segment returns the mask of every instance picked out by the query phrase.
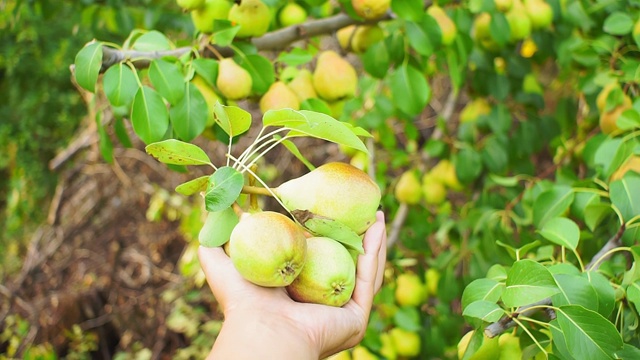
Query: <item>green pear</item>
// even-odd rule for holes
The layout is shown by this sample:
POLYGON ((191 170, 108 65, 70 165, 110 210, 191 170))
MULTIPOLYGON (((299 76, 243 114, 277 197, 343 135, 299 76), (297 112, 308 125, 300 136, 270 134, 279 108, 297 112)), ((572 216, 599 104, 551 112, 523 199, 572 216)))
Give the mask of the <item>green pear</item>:
POLYGON ((232 6, 232 2, 227 0, 206 0, 203 7, 196 8, 191 13, 192 22, 194 23, 194 27, 199 31, 203 33, 212 33, 215 19, 222 20, 227 19, 230 10, 232 6))
POLYGON ((551 24, 553 20, 553 11, 550 5, 543 0, 524 0, 524 5, 526 12, 530 19, 533 29, 539 29, 548 28, 551 24))
POLYGON ((289 2, 281 9, 278 15, 279 22, 282 27, 286 27, 298 24, 305 23, 307 16, 307 11, 303 7, 298 4, 294 2, 289 2))
POLYGON ((391 4, 391 0, 352 0, 351 2, 354 9, 357 14, 365 19, 370 20, 377 19, 383 16, 389 9, 391 4))
POLYGON ((246 97, 250 95, 252 87, 252 78, 248 71, 240 66, 231 58, 225 58, 219 61, 219 70, 216 85, 221 94, 226 98, 232 100, 238 100, 246 97))
POLYGON ((303 230, 295 222, 284 215, 274 212, 266 211, 252 214, 240 220, 231 233, 228 248, 229 255, 238 272, 247 280, 255 284, 266 287, 281 287, 289 285, 300 273, 304 265, 307 254, 307 242, 303 230))
POLYGON ((296 110, 300 109, 300 102, 296 94, 282 82, 278 81, 273 83, 265 94, 261 98, 259 104, 261 111, 264 113, 269 110, 276 110, 286 108, 290 108, 296 110))
POLYGON ((193 83, 203 96, 206 102, 207 106, 207 126, 213 125, 215 120, 214 117, 214 107, 217 101, 221 101, 219 97, 214 91, 212 87, 199 75, 195 75, 191 81, 192 85, 193 83))
POLYGON ((419 203, 422 197, 422 191, 420 181, 416 175, 414 171, 406 171, 401 175, 399 180, 395 187, 394 192, 395 197, 399 202, 408 204, 413 205, 419 203))
POLYGON ((349 301, 355 287, 356 273, 355 264, 350 254, 344 246, 335 240, 325 237, 309 237, 307 241, 307 257, 301 272, 286 289, 291 298, 299 302, 312 303, 341 307, 349 301))
POLYGON ((389 331, 390 336, 396 350, 397 355, 402 356, 410 357, 414 357, 420 354, 421 343, 421 339, 419 335, 415 332, 409 331, 396 327, 389 331))
MULTIPOLYGON (((499 359, 500 353, 499 341, 498 337, 493 338, 489 338, 483 334, 483 340, 481 345, 474 354, 467 359, 472 360, 499 359)), ((458 353, 458 358, 463 359, 464 357, 470 342, 476 330, 471 330, 464 335, 459 342, 457 347, 458 353)))
POLYGON ((439 271, 432 267, 427 269, 425 273, 425 284, 428 296, 436 296, 438 291, 438 286, 440 279, 441 275, 439 271))
POLYGON ((336 36, 341 47, 345 50, 352 50, 356 53, 364 53, 369 47, 383 39, 384 35, 383 31, 379 26, 374 24, 375 25, 351 25, 343 28, 337 31, 336 36))
POLYGON ((307 210, 314 214, 336 220, 349 227, 359 234, 364 233, 375 221, 376 214, 381 198, 381 191, 377 184, 364 172, 348 164, 339 162, 329 162, 298 178, 289 180, 273 190, 289 211, 298 210, 307 210))
POLYGON ((396 349, 390 334, 385 332, 380 334, 381 347, 379 352, 383 356, 388 360, 396 360, 398 357, 396 349))
POLYGON ((530 36, 532 28, 531 21, 527 14, 518 8, 514 8, 506 14, 506 18, 510 29, 510 41, 517 41, 522 40, 530 36))
POLYGON ((315 90, 319 96, 328 101, 333 101, 348 97, 351 97, 355 95, 358 81, 356 72, 352 65, 335 52, 330 50, 322 52, 319 56, 313 75, 313 82, 315 90))
POLYGON ((309 70, 305 69, 300 69, 295 76, 287 85, 293 92, 296 95, 300 102, 304 101, 310 98, 317 98, 317 94, 313 86, 312 74, 309 70))
POLYGON ((205 3, 205 0, 176 0, 176 2, 182 9, 187 10, 192 10, 203 7, 205 3))
POLYGON ((457 33, 456 25, 455 24, 442 8, 436 5, 432 5, 427 9, 427 13, 435 19, 439 26, 441 30, 441 41, 443 45, 450 45, 455 40, 457 33))
POLYGON ((500 336, 498 341, 500 349, 500 356, 498 360, 522 359, 522 350, 520 346, 520 342, 519 338, 512 333, 505 333, 500 336))
POLYGON ((236 35, 238 38, 253 37, 259 37, 266 33, 269 27, 271 20, 271 13, 268 6, 260 0, 241 0, 240 4, 234 4, 229 12, 228 19, 230 21, 235 25, 240 25, 240 29, 236 35))
POLYGON ((396 280, 395 298, 397 303, 401 306, 412 306, 416 307, 421 305, 427 298, 426 288, 419 276, 414 273, 403 273, 398 276, 396 280))

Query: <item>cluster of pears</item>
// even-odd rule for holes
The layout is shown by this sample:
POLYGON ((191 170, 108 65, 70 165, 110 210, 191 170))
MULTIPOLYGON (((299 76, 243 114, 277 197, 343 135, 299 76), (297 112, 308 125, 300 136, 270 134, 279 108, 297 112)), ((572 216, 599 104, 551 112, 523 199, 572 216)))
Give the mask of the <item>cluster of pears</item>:
MULTIPOLYGON (((473 360, 495 359, 499 360, 520 359, 523 357, 523 351, 520 345, 520 338, 512 333, 504 333, 498 337, 490 338, 483 334, 481 346, 471 356, 467 356, 466 359, 473 360)), ((457 346, 458 359, 462 360, 464 358, 472 338, 475 334, 475 330, 471 330, 462 337, 457 346)), ((537 360, 546 359, 545 354, 540 352, 532 359, 537 360)))
POLYGON ((600 113, 599 124, 603 133, 608 134, 618 130, 617 120, 624 111, 632 107, 632 102, 630 97, 624 93, 618 82, 612 82, 605 86, 598 95, 596 101, 596 105, 600 113), (617 101, 607 101, 610 95, 617 98, 617 101), (607 106, 607 102, 613 102, 615 106, 607 106))
POLYGON ((214 20, 228 20, 234 25, 240 25, 240 28, 236 36, 240 38, 253 37, 261 36, 266 33, 270 25, 272 16, 268 6, 260 0, 242 0, 235 3, 230 0, 176 0, 178 5, 186 11, 190 11, 193 24, 198 31, 204 33, 210 33, 214 31, 214 20))
MULTIPOLYGON (((508 23, 510 32, 510 42, 516 42, 522 40, 528 39, 531 34, 532 30, 542 29, 546 29, 551 26, 553 19, 553 8, 544 0, 494 0, 495 5, 497 10, 504 13, 508 23)), ((493 38, 490 31, 491 15, 485 12, 480 14, 475 18, 473 26, 473 36, 478 43, 486 49, 492 51, 497 50, 501 47, 493 38)))
MULTIPOLYGON (((299 223, 284 215, 273 211, 258 211, 243 217, 231 232, 230 239, 225 245, 225 249, 239 273, 248 281, 264 287, 285 287, 290 297, 296 301, 322 304, 340 307, 349 301, 355 286, 355 261, 352 255, 342 243, 328 237, 310 236, 299 223)), ((332 219, 341 223, 361 236, 374 223, 381 196, 379 187, 367 174, 345 163, 333 162, 323 165, 298 178, 290 180, 271 190, 290 211, 307 211, 318 217, 332 219)))
POLYGON ((311 98, 320 98, 326 101, 331 106, 355 95, 357 86, 357 73, 351 64, 334 51, 328 50, 322 52, 318 55, 315 67, 313 71, 305 69, 286 68, 280 76, 280 81, 274 82, 260 100, 260 108, 263 113, 269 110, 288 108, 298 110, 302 102, 311 98))
POLYGON ((463 188, 457 177, 454 165, 448 159, 443 159, 436 164, 431 170, 422 175, 422 181, 420 181, 419 174, 414 170, 405 171, 400 177, 395 187, 394 192, 396 199, 401 203, 412 205, 418 204, 423 199, 426 204, 431 205, 439 205, 445 201, 448 188, 455 191, 461 191, 463 188))

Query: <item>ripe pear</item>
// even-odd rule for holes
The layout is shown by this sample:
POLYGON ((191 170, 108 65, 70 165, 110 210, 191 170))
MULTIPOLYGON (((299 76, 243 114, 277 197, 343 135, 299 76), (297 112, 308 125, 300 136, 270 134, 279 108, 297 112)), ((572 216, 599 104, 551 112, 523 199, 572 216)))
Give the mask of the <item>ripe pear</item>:
POLYGON ((379 352, 385 359, 390 360, 394 360, 398 357, 396 349, 390 334, 385 332, 380 334, 381 347, 379 352))
POLYGON ((391 0, 352 0, 351 2, 354 9, 357 14, 365 19, 370 20, 377 19, 383 16, 389 9, 391 4, 391 0))
POLYGON ((375 217, 381 198, 381 191, 377 184, 364 172, 346 163, 329 162, 298 178, 289 180, 273 190, 288 210, 307 210, 314 214, 333 219, 340 222, 349 227, 359 234, 364 233, 375 221, 375 217))
POLYGON ((238 100, 246 97, 250 95, 252 87, 252 78, 248 71, 240 66, 231 58, 225 58, 219 61, 219 70, 216 85, 221 94, 226 98, 232 100, 238 100))
POLYGON ((253 37, 259 37, 266 33, 269 27, 271 20, 271 13, 268 6, 260 0, 241 0, 240 4, 235 3, 229 11, 228 20, 230 21, 235 25, 240 25, 240 29, 236 35, 238 38, 253 37))
POLYGON ((328 101, 333 101, 348 97, 354 96, 355 94, 358 80, 356 72, 352 65, 335 52, 330 50, 322 52, 319 56, 313 75, 313 84, 316 91, 319 96, 328 101))
POLYGON ((624 176, 628 171, 632 171, 640 173, 640 155, 633 155, 622 164, 611 176, 611 181, 618 180, 624 177, 624 176))
POLYGON ((421 338, 416 332, 408 331, 397 327, 390 330, 389 333, 397 353, 399 356, 414 357, 420 354, 421 342, 421 338))
POLYGON ((411 205, 419 203, 422 197, 422 191, 420 181, 414 171, 406 171, 401 175, 399 180, 395 187, 394 193, 396 198, 399 202, 404 203, 411 205))
POLYGON ((313 303, 341 307, 349 301, 355 287, 355 264, 350 254, 344 246, 335 240, 327 237, 309 237, 307 241, 307 257, 301 272, 286 289, 290 297, 298 302, 313 303))
POLYGON ((377 25, 351 25, 341 29, 336 32, 336 36, 341 47, 345 50, 352 50, 356 53, 363 53, 371 46, 384 38, 383 30, 377 25))
POLYGON ((422 181, 422 190, 426 204, 434 205, 438 205, 444 202, 446 198, 446 189, 443 183, 438 180, 429 174, 424 175, 422 181))
POLYGON ((233 230, 230 236, 228 251, 231 259, 239 273, 247 280, 255 284, 266 287, 281 287, 289 285, 300 273, 304 265, 307 253, 307 242, 303 230, 295 222, 284 215, 274 212, 266 211, 252 214, 242 219, 233 230))
POLYGON ((192 22, 194 23, 194 27, 199 31, 203 33, 212 33, 213 31, 214 20, 218 19, 220 20, 227 19, 230 10, 232 6, 232 2, 228 0, 206 0, 203 7, 196 8, 191 13, 192 22))
POLYGON ((425 275, 425 284, 428 296, 436 296, 438 291, 438 286, 440 279, 441 275, 439 271, 433 267, 426 270, 425 275))
POLYGON ((397 303, 401 306, 412 306, 416 307, 421 305, 427 298, 426 288, 419 276, 414 273, 403 273, 398 276, 396 280, 395 298, 397 303))
POLYGON ((439 26, 441 30, 441 40, 442 44, 446 46, 451 44, 455 40, 457 32, 456 26, 455 24, 442 8, 436 5, 432 5, 427 9, 427 13, 435 19, 439 26))
POLYGON ((553 11, 550 5, 543 0, 524 0, 524 5, 526 12, 530 19, 531 23, 533 29, 539 29, 548 28, 551 24, 553 20, 553 11))
POLYGON ((261 97, 259 105, 262 112, 264 113, 269 110, 276 110, 286 108, 290 108, 296 110, 300 109, 300 102, 296 94, 282 82, 278 81, 273 83, 265 94, 261 97))
POLYGON ((309 70, 305 69, 300 69, 295 76, 287 85, 293 92, 297 97, 300 102, 301 102, 310 98, 317 98, 316 92, 313 86, 312 74, 309 70))
POLYGON ((307 11, 303 7, 298 4, 294 2, 288 2, 280 11, 278 17, 281 26, 286 27, 306 22, 307 15, 307 11))
POLYGON ((355 360, 378 360, 378 357, 376 356, 372 353, 365 347, 361 345, 357 345, 353 350, 352 355, 352 359, 355 360))
POLYGON ((434 166, 431 171, 430 174, 435 178, 446 186, 452 189, 457 191, 462 190, 463 186, 460 183, 457 177, 455 166, 447 159, 443 159, 434 166))
POLYGON ((213 125, 215 120, 214 117, 214 107, 216 103, 220 100, 219 96, 215 93, 212 87, 199 75, 195 75, 191 81, 192 85, 193 83, 203 96, 206 102, 208 110, 207 117, 207 126, 213 125))
POLYGON ((473 37, 477 40, 491 38, 490 30, 491 16, 488 12, 483 12, 477 16, 474 20, 473 27, 473 37))
POLYGON ((176 2, 182 9, 187 10, 193 10, 204 6, 205 2, 205 0, 176 0, 176 2))

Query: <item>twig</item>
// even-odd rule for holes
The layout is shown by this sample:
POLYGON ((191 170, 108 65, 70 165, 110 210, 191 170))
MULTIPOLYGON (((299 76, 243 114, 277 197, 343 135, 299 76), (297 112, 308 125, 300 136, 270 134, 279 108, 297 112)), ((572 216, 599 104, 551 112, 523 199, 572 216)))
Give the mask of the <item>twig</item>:
POLYGON ((409 206, 405 203, 401 203, 396 214, 392 223, 387 242, 387 248, 391 248, 399 238, 400 231, 406 219, 408 212, 409 206))

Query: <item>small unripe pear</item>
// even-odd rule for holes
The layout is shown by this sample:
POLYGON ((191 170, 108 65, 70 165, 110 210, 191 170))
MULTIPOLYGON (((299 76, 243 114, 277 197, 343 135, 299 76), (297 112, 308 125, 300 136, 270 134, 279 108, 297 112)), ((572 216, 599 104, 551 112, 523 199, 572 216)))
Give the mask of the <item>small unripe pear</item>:
POLYGON ((506 14, 506 18, 509 25, 510 31, 510 41, 517 41, 522 40, 530 36, 532 28, 531 21, 529 17, 522 11, 514 8, 506 14))
POLYGON ((313 82, 315 90, 319 96, 328 101, 333 101, 348 97, 355 95, 358 80, 356 72, 352 65, 333 51, 323 51, 319 56, 313 75, 313 82))
POLYGON ((411 273, 403 273, 398 276, 396 280, 395 298, 397 303, 401 306, 418 306, 425 302, 427 296, 425 287, 418 275, 411 273))
POLYGON ((356 53, 363 53, 371 46, 384 38, 384 34, 381 28, 377 25, 351 25, 338 30, 336 33, 337 38, 340 45, 344 50, 352 50, 356 53))
POLYGON ((446 46, 452 44, 456 37, 457 33, 456 25, 455 24, 442 8, 436 5, 432 5, 427 9, 427 13, 433 17, 436 21, 440 27, 442 36, 441 39, 442 44, 446 46))
POLYGON ((240 4, 234 4, 229 12, 228 19, 230 21, 235 25, 240 25, 240 29, 236 35, 238 38, 251 37, 259 37, 266 33, 269 27, 271 20, 271 13, 268 6, 260 0, 241 0, 240 4))
POLYGON ((394 193, 396 198, 399 202, 404 203, 411 205, 417 204, 421 200, 422 196, 422 191, 420 181, 416 175, 414 171, 405 171, 401 176, 396 185, 394 193))
POLYGON ((425 174, 422 180, 422 189, 425 201, 425 203, 432 205, 438 205, 442 203, 446 198, 446 189, 444 185, 439 181, 429 174, 425 174))
POLYGON ((310 98, 317 98, 317 94, 313 86, 312 74, 309 70, 305 69, 300 69, 295 76, 287 85, 293 92, 301 102, 310 98))
POLYGON ((298 178, 289 180, 273 190, 288 210, 307 210, 314 214, 333 219, 344 224, 359 234, 364 233, 375 221, 376 212, 380 203, 381 195, 380 188, 366 173, 346 163, 329 162, 298 178))
POLYGON ((420 336, 415 332, 409 331, 399 328, 394 328, 389 331, 389 333, 397 353, 400 356, 414 357, 420 354, 421 340, 420 336))
POLYGON ((191 13, 192 22, 194 23, 194 27, 199 31, 203 33, 209 33, 213 32, 214 21, 217 19, 221 20, 226 19, 232 6, 232 2, 227 0, 205 0, 204 6, 194 9, 191 13))
POLYGON ((473 31, 472 29, 473 37, 477 40, 492 38, 490 32, 491 14, 485 12, 478 15, 475 19, 473 25, 473 31))
POLYGON ((299 302, 323 304, 337 307, 341 307, 349 301, 355 287, 355 264, 350 254, 344 246, 335 240, 325 237, 309 237, 307 241, 307 257, 302 270, 293 282, 287 287, 287 291, 291 298, 299 302))
POLYGON ((264 113, 269 110, 276 110, 286 108, 290 108, 296 110, 298 110, 300 106, 299 100, 295 93, 282 82, 278 81, 272 84, 268 90, 262 97, 259 104, 261 111, 264 113))
POLYGON ((205 0, 176 0, 176 2, 182 9, 187 10, 193 10, 204 6, 205 2, 205 0))
POLYGON ((284 27, 290 26, 306 22, 307 14, 305 9, 297 3, 293 2, 289 2, 281 9, 278 18, 281 26, 284 27))
POLYGON ((252 214, 242 219, 233 230, 230 237, 228 251, 230 257, 238 272, 247 280, 258 285, 268 287, 281 287, 289 285, 299 274, 304 266, 307 250, 307 242, 303 231, 294 221, 279 213, 266 211, 252 214))
POLYGON ((425 273, 425 284, 427 291, 428 296, 436 296, 438 291, 438 286, 440 279, 441 275, 439 271, 432 267, 427 269, 425 273))
POLYGON ((533 29, 539 29, 548 28, 551 24, 553 20, 553 11, 550 5, 543 0, 524 0, 524 5, 526 12, 530 19, 533 29))
POLYGON ((370 20, 377 19, 383 16, 389 9, 391 4, 391 0, 352 0, 351 2, 354 9, 357 14, 365 19, 370 20))
POLYGON ((221 94, 226 98, 232 100, 238 100, 246 97, 250 95, 252 87, 252 78, 248 71, 240 66, 231 58, 226 58, 221 60, 220 60, 217 80, 216 85, 221 94))

